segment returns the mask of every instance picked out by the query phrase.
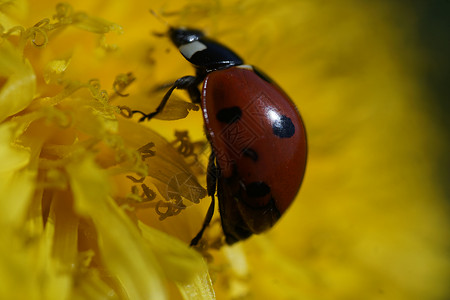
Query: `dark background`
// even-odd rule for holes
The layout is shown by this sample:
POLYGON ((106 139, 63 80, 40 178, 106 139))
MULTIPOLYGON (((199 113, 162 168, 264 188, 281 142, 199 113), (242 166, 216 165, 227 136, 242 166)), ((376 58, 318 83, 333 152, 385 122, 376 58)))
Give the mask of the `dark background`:
POLYGON ((412 10, 416 20, 411 20, 412 24, 398 24, 401 25, 413 25, 416 30, 416 40, 419 51, 422 52, 425 59, 422 71, 423 81, 428 89, 428 92, 431 97, 423 100, 430 101, 426 104, 433 119, 441 129, 445 139, 442 143, 443 147, 440 152, 441 156, 437 160, 436 168, 438 172, 437 180, 440 180, 446 193, 447 198, 450 202, 450 95, 450 0, 433 0, 429 1, 425 0, 399 1, 398 12, 400 15, 403 6, 406 10, 412 10))

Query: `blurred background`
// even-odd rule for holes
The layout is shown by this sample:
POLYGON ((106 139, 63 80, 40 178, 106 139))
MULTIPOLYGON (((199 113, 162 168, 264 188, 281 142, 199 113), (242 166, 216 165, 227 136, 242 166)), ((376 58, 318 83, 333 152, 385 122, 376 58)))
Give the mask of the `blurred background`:
MULTIPOLYGON (((242 244, 249 263, 250 280, 236 280, 250 285, 248 293, 256 298, 297 299, 449 299, 450 294, 450 119, 448 115, 450 110, 450 43, 450 1, 348 1, 336 2, 286 1, 259 1, 225 2, 207 7, 188 4, 184 13, 168 22, 203 28, 212 36, 229 45, 250 63, 256 64, 278 82, 296 103, 305 121, 309 140, 309 158, 305 180, 297 200, 279 223, 266 235, 255 237, 242 244)), ((190 66, 182 63, 162 72, 166 78, 191 72, 190 66)), ((201 118, 192 114, 179 128, 194 128, 201 118)), ((234 286, 219 276, 216 288, 234 286)), ((192 136, 201 139, 202 133, 201 128, 189 131, 192 136)), ((159 61, 168 61, 162 55, 159 61)))
POLYGON ((449 86, 450 82, 450 38, 448 34, 450 31, 450 1, 438 0, 425 2, 421 1, 412 1, 406 5, 403 4, 402 7, 411 5, 411 8, 405 9, 413 9, 417 19, 414 21, 416 28, 416 38, 426 58, 422 71, 423 80, 429 91, 432 96, 429 104, 430 112, 434 117, 435 122, 440 126, 444 135, 444 141, 441 156, 438 161, 439 177, 446 192, 446 199, 450 202, 450 157, 449 153, 450 139, 450 90, 449 86))

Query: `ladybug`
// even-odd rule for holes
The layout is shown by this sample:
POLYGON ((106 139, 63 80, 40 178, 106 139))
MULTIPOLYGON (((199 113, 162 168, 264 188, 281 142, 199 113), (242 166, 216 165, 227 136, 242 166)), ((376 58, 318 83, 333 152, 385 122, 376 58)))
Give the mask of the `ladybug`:
POLYGON ((161 112, 175 88, 188 91, 192 102, 200 104, 203 114, 206 135, 212 147, 207 174, 207 191, 212 200, 201 229, 191 242, 191 246, 196 245, 200 240, 214 213, 215 195, 217 193, 221 222, 226 243, 230 245, 267 230, 273 226, 294 200, 302 182, 305 170, 307 151, 306 133, 302 120, 296 107, 287 95, 273 80, 256 68, 245 64, 239 56, 227 47, 207 37, 201 30, 169 27, 168 35, 185 59, 195 67, 196 72, 195 76, 184 76, 174 82, 155 111, 149 114, 138 111, 132 111, 143 115, 139 121, 149 120, 161 112))

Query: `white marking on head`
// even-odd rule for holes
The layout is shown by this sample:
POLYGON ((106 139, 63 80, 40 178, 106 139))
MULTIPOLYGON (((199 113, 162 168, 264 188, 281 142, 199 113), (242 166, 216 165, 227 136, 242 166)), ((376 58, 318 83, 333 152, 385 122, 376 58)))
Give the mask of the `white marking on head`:
POLYGON ((206 49, 207 47, 206 45, 198 41, 193 41, 193 42, 183 45, 179 47, 179 51, 183 54, 182 55, 188 59, 189 59, 196 53, 206 49))
POLYGON ((254 70, 252 66, 250 65, 239 65, 236 67, 243 69, 251 70, 252 71, 254 70))

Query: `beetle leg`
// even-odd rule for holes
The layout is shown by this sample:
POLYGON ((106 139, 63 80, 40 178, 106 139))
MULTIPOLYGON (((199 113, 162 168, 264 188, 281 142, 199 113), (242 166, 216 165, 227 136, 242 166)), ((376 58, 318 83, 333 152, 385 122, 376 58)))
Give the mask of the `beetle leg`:
POLYGON ((192 102, 196 103, 200 103, 200 93, 197 87, 198 82, 198 78, 194 76, 185 76, 176 80, 169 90, 167 91, 159 105, 154 112, 147 114, 141 111, 137 110, 132 110, 132 114, 138 113, 143 115, 139 120, 139 122, 143 122, 145 120, 150 120, 163 110, 169 99, 172 93, 176 89, 182 89, 187 90, 191 98, 192 102))
POLYGON ((201 95, 200 91, 197 86, 197 84, 193 84, 187 88, 188 93, 192 103, 196 104, 200 104, 201 102, 201 95))
POLYGON ((201 229, 195 237, 191 241, 190 246, 196 246, 201 239, 204 232, 210 223, 214 213, 215 203, 215 197, 214 197, 216 190, 217 178, 218 174, 218 170, 215 164, 215 156, 213 150, 210 155, 207 170, 207 191, 209 196, 211 196, 211 203, 209 207, 206 215, 201 229))

